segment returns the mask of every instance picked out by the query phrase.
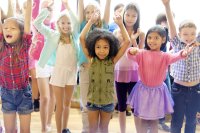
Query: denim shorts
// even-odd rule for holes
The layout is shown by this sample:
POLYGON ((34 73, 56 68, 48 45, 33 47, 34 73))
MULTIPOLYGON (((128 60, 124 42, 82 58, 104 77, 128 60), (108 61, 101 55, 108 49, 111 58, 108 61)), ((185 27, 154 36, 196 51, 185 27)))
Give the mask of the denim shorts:
POLYGON ((105 105, 101 105, 93 104, 88 102, 87 105, 86 104, 88 110, 93 111, 101 111, 109 113, 112 113, 114 110, 114 104, 113 103, 105 105))
POLYGON ((32 94, 31 89, 29 84, 27 87, 21 90, 9 90, 5 88, 1 88, 1 92, 2 106, 2 112, 5 113, 14 113, 18 112, 18 114, 29 114, 33 111, 32 94))

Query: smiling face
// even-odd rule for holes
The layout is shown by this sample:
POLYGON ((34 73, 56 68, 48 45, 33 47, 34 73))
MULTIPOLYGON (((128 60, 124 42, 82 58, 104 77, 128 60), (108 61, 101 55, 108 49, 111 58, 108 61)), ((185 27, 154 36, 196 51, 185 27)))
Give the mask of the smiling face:
POLYGON ((161 46, 165 41, 166 38, 162 38, 157 32, 152 32, 148 34, 147 37, 147 44, 152 51, 160 51, 161 46))
POLYGON ((193 42, 196 38, 196 28, 192 27, 185 27, 181 29, 179 35, 181 39, 184 43, 189 44, 193 42))
POLYGON ((58 27, 61 33, 66 34, 71 34, 72 26, 71 25, 71 21, 67 15, 62 16, 60 19, 59 19, 57 23, 58 25, 58 27))
POLYGON ((20 38, 21 37, 21 33, 19 25, 16 21, 17 20, 11 19, 7 20, 6 20, 3 25, 3 35, 5 39, 5 40, 8 44, 12 44, 17 42, 20 38))
POLYGON ((129 9, 125 11, 124 15, 124 19, 126 26, 127 27, 131 27, 136 23, 138 16, 137 12, 133 9, 129 9))
POLYGON ((108 41, 104 39, 99 39, 101 40, 96 41, 95 48, 95 52, 98 58, 101 60, 105 59, 108 55, 110 50, 110 47, 108 41))

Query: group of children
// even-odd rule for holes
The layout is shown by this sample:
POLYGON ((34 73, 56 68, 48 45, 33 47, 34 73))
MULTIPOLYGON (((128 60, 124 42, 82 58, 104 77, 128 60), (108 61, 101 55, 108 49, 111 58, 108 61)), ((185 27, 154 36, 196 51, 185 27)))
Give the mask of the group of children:
POLYGON ((180 133, 185 115, 186 120, 185 129, 185 133, 195 133, 196 127, 196 115, 200 108, 199 84, 200 78, 200 45, 196 38, 196 25, 190 21, 183 21, 179 27, 179 34, 176 30, 170 5, 170 0, 161 0, 164 6, 169 27, 164 27, 161 24, 151 27, 146 34, 140 29, 140 11, 138 5, 132 2, 125 6, 122 4, 114 15, 114 24, 109 25, 110 11, 111 0, 106 0, 104 16, 102 17, 98 2, 92 2, 85 6, 83 0, 78 1, 78 19, 71 10, 68 0, 62 0, 62 10, 53 24, 51 20, 54 9, 54 4, 58 1, 51 0, 47 1, 31 0, 27 0, 24 4, 24 13, 23 17, 15 16, 4 19, 0 26, 0 81, 3 117, 6 133, 14 133, 16 128, 16 113, 19 113, 20 133, 27 133, 31 132, 30 126, 31 122, 31 113, 33 109, 32 95, 31 88, 29 84, 29 67, 33 64, 32 71, 33 79, 37 85, 31 85, 34 92, 34 99, 38 99, 38 93, 36 89, 39 88, 40 99, 41 133, 48 133, 51 129, 51 120, 52 114, 55 108, 55 116, 57 133, 72 133, 68 127, 70 111, 70 105, 74 89, 77 82, 77 73, 79 70, 79 82, 81 93, 80 97, 83 125, 82 133, 109 133, 108 129, 110 120, 115 107, 114 97, 117 95, 119 115, 120 133, 126 133, 126 113, 127 103, 131 108, 133 113, 137 133, 158 132, 158 120, 164 118, 166 114, 172 114, 171 127, 171 133, 180 133), (174 81, 170 92, 168 87, 164 82, 167 76, 169 67, 174 81), (169 41, 168 32, 169 28, 170 44, 172 48, 172 53, 160 51, 166 46, 169 41), (41 3, 41 10, 34 11, 34 7, 39 7, 37 3, 41 3), (40 12, 32 19, 31 17, 35 12, 40 12), (108 31, 109 26, 114 33, 108 31))

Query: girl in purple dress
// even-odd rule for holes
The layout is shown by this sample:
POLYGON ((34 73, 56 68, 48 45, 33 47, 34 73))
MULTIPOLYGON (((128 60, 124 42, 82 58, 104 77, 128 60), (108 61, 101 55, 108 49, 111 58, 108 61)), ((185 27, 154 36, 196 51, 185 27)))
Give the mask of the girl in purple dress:
POLYGON ((166 30, 161 26, 156 25, 148 30, 145 40, 145 50, 139 49, 135 47, 129 48, 127 53, 127 57, 137 62, 139 66, 138 70, 139 70, 140 81, 137 82, 128 98, 127 102, 134 110, 135 119, 136 123, 136 129, 138 133, 146 133, 150 126, 150 132, 157 133, 158 131, 157 123, 159 118, 163 118, 165 115, 173 112, 173 107, 174 103, 171 97, 167 87, 164 81, 166 77, 166 72, 169 65, 181 59, 186 57, 188 53, 192 50, 193 46, 191 47, 187 47, 183 50, 175 54, 166 53, 161 51, 160 49, 162 45, 166 45, 167 40, 166 39, 167 37, 166 30))

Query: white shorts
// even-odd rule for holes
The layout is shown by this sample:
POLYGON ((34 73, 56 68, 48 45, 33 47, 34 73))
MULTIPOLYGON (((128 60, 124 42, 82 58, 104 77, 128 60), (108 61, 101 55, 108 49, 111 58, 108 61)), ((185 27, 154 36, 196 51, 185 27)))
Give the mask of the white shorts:
POLYGON ((67 67, 56 67, 53 72, 50 80, 50 84, 56 86, 61 87, 65 87, 67 85, 76 85, 77 83, 77 70, 76 68, 71 70, 67 69, 65 68, 67 67))
POLYGON ((52 75, 53 67, 48 65, 44 65, 46 66, 43 68, 38 65, 38 63, 36 63, 36 78, 47 78, 51 76, 52 75))

